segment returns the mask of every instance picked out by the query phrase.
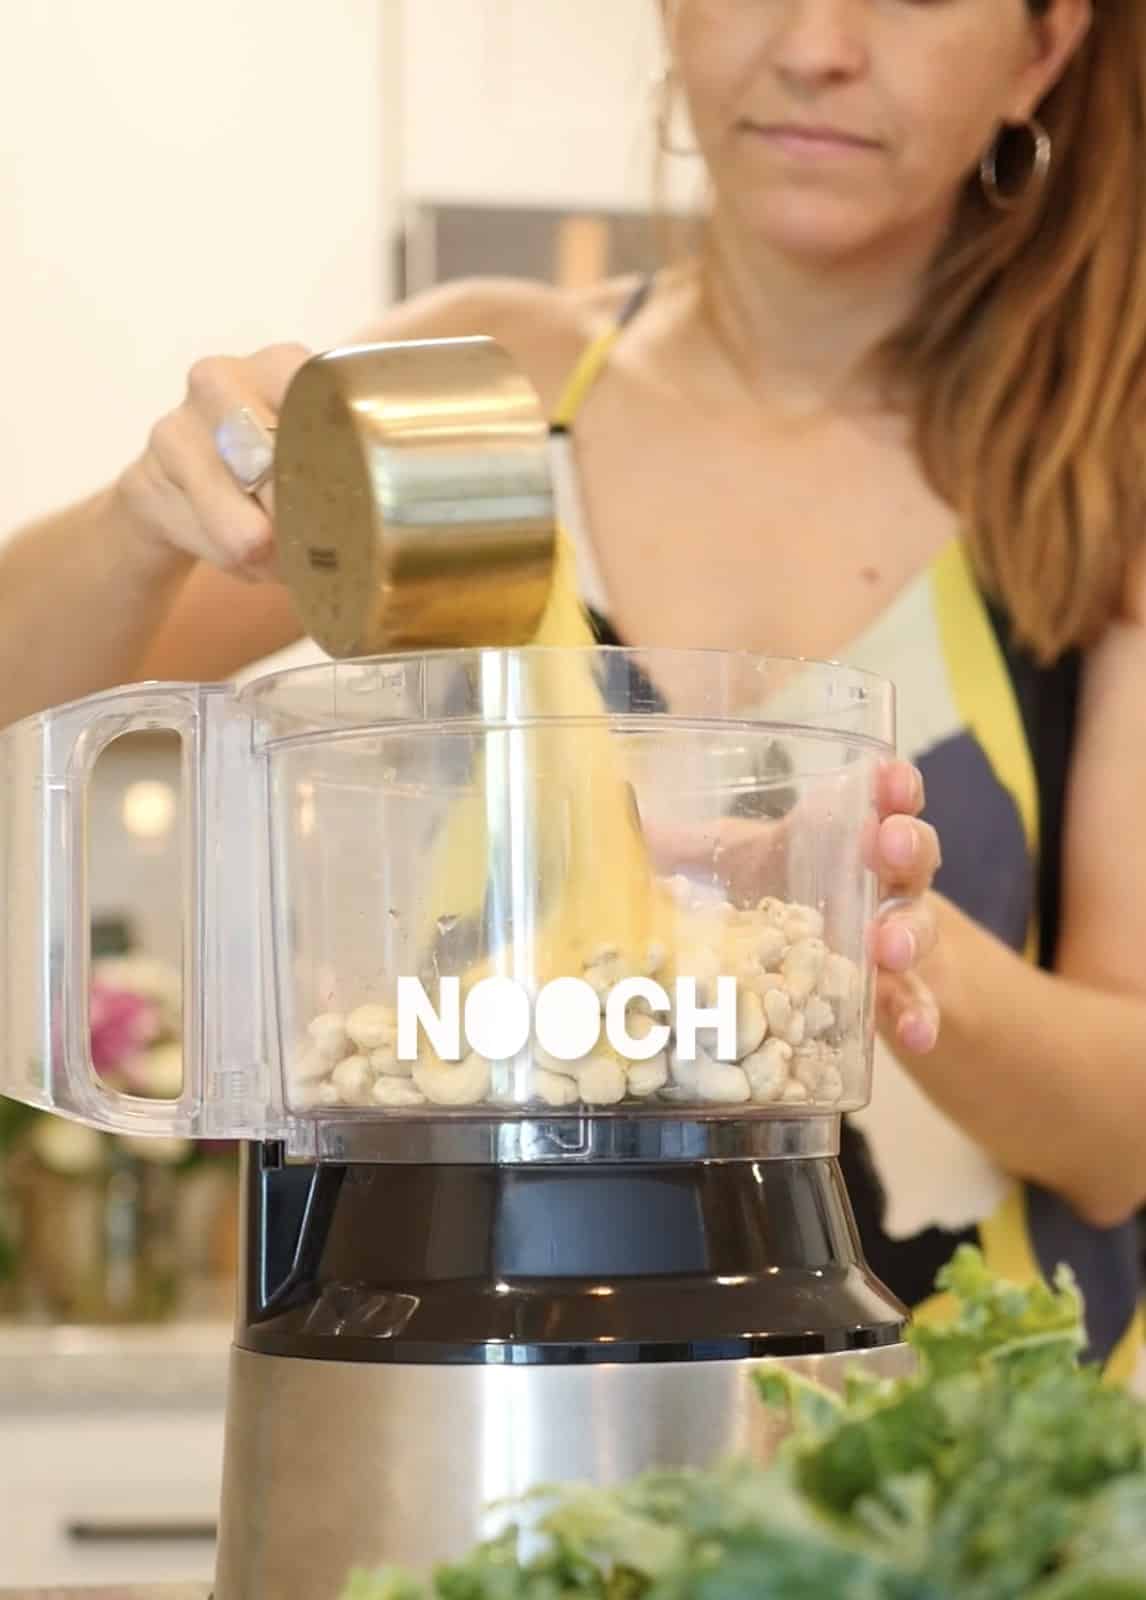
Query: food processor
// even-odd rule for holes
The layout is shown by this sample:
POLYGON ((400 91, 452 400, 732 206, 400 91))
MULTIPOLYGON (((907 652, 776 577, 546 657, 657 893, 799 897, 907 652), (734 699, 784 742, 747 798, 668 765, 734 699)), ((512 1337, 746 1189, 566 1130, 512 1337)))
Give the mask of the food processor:
POLYGON ((780 1427, 754 1393, 760 1364, 778 1360, 831 1384, 856 1365, 887 1375, 906 1369, 905 1311, 866 1267, 837 1158, 842 1117, 869 1099, 874 1021, 869 932, 880 906, 869 862, 878 764, 894 750, 894 692, 887 682, 839 666, 734 653, 548 644, 562 556, 535 399, 488 340, 341 352, 303 368, 280 419, 275 503, 282 566, 311 634, 337 658, 227 686, 148 684, 89 698, 16 725, 0 737, 0 867, 8 934, 0 971, 0 1090, 22 1101, 117 1133, 242 1140, 241 1264, 229 1391, 215 1600, 330 1600, 355 1565, 425 1566, 457 1556, 518 1514, 503 1502, 555 1478, 612 1482, 645 1469, 773 1450, 780 1427), (184 1083, 177 1099, 147 1102, 112 1090, 92 1067, 88 1028, 87 781, 102 749, 126 731, 160 727, 181 735, 185 800, 184 1083), (512 600, 498 643, 485 635, 499 573, 512 600))

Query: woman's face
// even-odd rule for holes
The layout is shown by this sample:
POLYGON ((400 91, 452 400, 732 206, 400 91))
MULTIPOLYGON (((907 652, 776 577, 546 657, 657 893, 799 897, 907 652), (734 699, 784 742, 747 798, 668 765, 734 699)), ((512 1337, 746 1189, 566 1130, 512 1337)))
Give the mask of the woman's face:
POLYGON ((1035 17, 1027 0, 665 0, 671 57, 721 209, 740 229, 786 253, 817 261, 870 253, 896 238, 930 235, 946 226, 962 187, 1004 122, 1025 122, 1060 75, 1089 22, 1090 0, 1050 0, 1035 17))

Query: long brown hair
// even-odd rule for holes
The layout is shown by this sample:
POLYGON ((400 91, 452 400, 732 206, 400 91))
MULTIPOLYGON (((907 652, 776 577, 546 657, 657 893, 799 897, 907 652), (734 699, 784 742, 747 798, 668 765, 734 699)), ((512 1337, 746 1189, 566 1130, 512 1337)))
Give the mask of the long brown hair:
MULTIPOLYGON (((1090 33, 1037 114, 1054 145, 1046 183, 1016 210, 1002 213, 989 205, 978 179, 970 183, 949 243, 938 258, 918 312, 888 348, 895 373, 909 384, 920 460, 933 487, 960 513, 968 549, 982 583, 1008 611, 1018 640, 1044 662, 1095 639, 1117 610, 1129 560, 1146 535, 1146 3, 1142 0, 1097 0, 1090 33)), ((1048 0, 1027 0, 1032 14, 1046 11, 1048 0)))

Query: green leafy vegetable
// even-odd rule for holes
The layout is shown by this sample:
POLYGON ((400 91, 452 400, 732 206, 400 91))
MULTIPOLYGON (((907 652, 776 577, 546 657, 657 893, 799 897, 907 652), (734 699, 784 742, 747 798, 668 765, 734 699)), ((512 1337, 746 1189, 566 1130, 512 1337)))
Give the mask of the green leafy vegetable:
POLYGON ((981 1361, 1019 1365, 1028 1373, 1038 1370, 1062 1371, 1084 1348, 1082 1301, 1069 1270, 1061 1267, 1052 1286, 1041 1281, 1021 1287, 991 1275, 979 1251, 963 1246, 939 1275, 936 1288, 953 1294, 961 1310, 953 1324, 933 1327, 921 1326, 911 1331, 911 1340, 933 1379, 970 1371, 981 1361))
POLYGON ((1081 1299, 1069 1274, 1023 1288, 989 1274, 978 1251, 964 1246, 937 1281, 957 1301, 958 1313, 948 1326, 911 1329, 918 1371, 900 1380, 850 1379, 842 1396, 776 1367, 763 1368, 757 1380, 762 1402, 786 1410, 791 1432, 772 1463, 726 1462, 703 1471, 660 1471, 610 1490, 569 1484, 544 1491, 538 1554, 521 1557, 521 1528, 513 1527, 463 1561, 437 1570, 428 1586, 398 1573, 356 1574, 341 1600, 663 1600, 1037 1600, 1146 1600, 1146 1407, 1079 1363, 1084 1341, 1081 1299))

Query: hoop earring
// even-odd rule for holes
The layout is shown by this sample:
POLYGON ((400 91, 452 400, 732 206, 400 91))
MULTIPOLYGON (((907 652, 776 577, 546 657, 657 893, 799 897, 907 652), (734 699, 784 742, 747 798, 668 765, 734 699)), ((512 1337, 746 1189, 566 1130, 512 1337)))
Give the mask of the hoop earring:
POLYGON ((701 154, 697 148, 675 144, 672 135, 673 86, 675 74, 672 67, 666 67, 654 84, 655 119, 656 136, 659 149, 666 155, 682 157, 696 157, 701 154))
POLYGON ((1001 143, 1008 129, 1002 129, 980 160, 979 174, 981 187, 988 202, 999 211, 1008 212, 1019 208, 1044 184, 1052 162, 1053 146, 1050 135, 1040 122, 1032 117, 1023 125, 1008 125, 1012 129, 1022 128, 1032 143, 1032 161, 1026 181, 1015 193, 1008 193, 1001 189, 998 180, 998 160, 1001 143))

